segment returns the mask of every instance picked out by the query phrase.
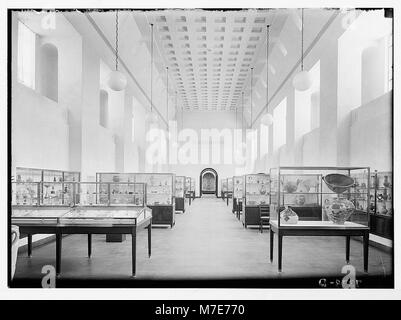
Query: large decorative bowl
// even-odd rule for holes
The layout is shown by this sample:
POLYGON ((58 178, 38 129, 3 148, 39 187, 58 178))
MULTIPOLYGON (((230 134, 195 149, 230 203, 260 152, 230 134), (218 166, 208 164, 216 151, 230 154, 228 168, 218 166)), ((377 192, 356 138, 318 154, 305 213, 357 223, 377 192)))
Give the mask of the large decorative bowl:
POLYGON ((347 190, 355 184, 355 180, 351 177, 346 175, 340 174, 328 174, 322 178, 330 190, 338 194, 342 193, 347 190))
POLYGON ((345 223, 349 218, 352 214, 354 212, 355 208, 354 204, 350 201, 346 199, 336 198, 326 199, 323 206, 323 210, 327 216, 333 223, 341 225, 345 223))

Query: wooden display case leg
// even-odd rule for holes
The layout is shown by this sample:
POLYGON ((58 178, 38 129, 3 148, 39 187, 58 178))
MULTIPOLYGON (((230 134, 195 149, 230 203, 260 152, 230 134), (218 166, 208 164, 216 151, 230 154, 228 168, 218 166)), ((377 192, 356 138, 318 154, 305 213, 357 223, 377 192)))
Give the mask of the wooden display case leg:
POLYGON ((281 272, 282 272, 282 245, 283 237, 282 235, 278 233, 278 271, 281 272))
POLYGON ((151 235, 152 223, 150 223, 148 227, 148 256, 150 259, 151 255, 151 235))
POLYGON ((32 257, 32 234, 28 234, 27 237, 27 241, 28 257, 32 257))
POLYGON ((346 236, 346 263, 348 264, 350 260, 350 236, 346 236))
POLYGON ((88 257, 91 258, 92 250, 92 234, 88 234, 88 257))
POLYGON ((62 248, 62 235, 61 233, 57 233, 56 236, 56 275, 59 276, 61 272, 61 266, 62 248))
POLYGON ((271 229, 270 231, 270 260, 271 264, 273 261, 273 257, 274 241, 274 233, 271 229))
POLYGON ((369 232, 365 232, 364 236, 363 237, 363 246, 364 264, 364 270, 367 274, 368 270, 368 261, 369 243, 369 232))
POLYGON ((132 238, 132 277, 135 277, 136 275, 136 230, 134 227, 131 234, 132 238))

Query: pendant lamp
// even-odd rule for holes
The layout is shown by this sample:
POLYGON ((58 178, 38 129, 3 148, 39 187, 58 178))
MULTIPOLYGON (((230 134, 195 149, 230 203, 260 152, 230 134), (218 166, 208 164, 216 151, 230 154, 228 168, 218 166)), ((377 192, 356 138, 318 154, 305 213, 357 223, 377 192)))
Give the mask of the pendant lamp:
MULTIPOLYGON (((269 59, 268 61, 269 53, 269 37, 270 25, 267 25, 267 31, 266 50, 266 109, 268 112, 269 95, 269 90, 268 92, 269 84, 269 59)), ((263 115, 261 119, 261 123, 266 126, 269 126, 273 124, 273 116, 269 113, 267 112, 263 115)))
POLYGON ((118 10, 116 10, 116 35, 115 56, 115 70, 111 72, 109 76, 107 81, 108 85, 111 89, 115 91, 119 91, 124 90, 127 84, 127 80, 124 74, 119 71, 118 70, 118 17, 118 10))
POLYGON ((146 121, 151 125, 152 124, 157 124, 158 120, 158 119, 157 115, 153 112, 153 24, 150 24, 151 28, 151 63, 150 82, 150 111, 147 115, 146 117, 146 121))
POLYGON ((295 75, 292 82, 295 89, 299 91, 305 91, 309 89, 311 87, 312 83, 312 79, 308 71, 304 70, 303 61, 304 53, 303 49, 304 27, 304 9, 302 9, 302 28, 301 35, 302 33, 301 40, 301 71, 295 75))

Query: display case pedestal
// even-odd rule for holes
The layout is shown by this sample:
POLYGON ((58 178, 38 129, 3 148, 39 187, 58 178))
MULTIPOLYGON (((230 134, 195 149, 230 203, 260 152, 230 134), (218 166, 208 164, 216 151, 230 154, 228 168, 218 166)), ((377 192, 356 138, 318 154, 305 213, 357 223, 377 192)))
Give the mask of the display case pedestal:
POLYGON ((176 196, 175 201, 175 210, 180 212, 185 213, 185 198, 177 198, 176 196))
POLYGON ((174 226, 175 222, 175 206, 170 205, 168 206, 154 206, 148 205, 149 208, 152 209, 152 224, 155 225, 168 225, 172 228, 174 226))
POLYGON ((393 239, 393 217, 391 216, 381 215, 375 214, 371 214, 370 217, 371 229, 371 233, 378 236, 388 239, 393 239))
POLYGON ((126 240, 126 235, 124 234, 106 234, 106 242, 122 242, 126 240))
POLYGON ((257 206, 245 206, 242 217, 242 223, 245 228, 247 228, 248 225, 255 225, 259 226, 260 224, 260 220, 259 207, 257 206))

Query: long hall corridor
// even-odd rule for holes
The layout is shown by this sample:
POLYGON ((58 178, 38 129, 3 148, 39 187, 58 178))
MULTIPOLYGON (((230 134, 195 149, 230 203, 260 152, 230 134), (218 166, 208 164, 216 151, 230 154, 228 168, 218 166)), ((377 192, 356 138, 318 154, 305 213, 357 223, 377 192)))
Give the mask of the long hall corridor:
MULTIPOLYGON (((232 207, 231 198, 229 205, 221 199, 209 195, 195 200, 190 207, 187 202, 185 214, 176 214, 176 225, 172 228, 153 227, 152 232, 152 256, 148 259, 146 232, 139 232, 137 242, 137 270, 136 279, 167 280, 177 279, 182 280, 245 279, 288 277, 299 277, 342 276, 341 269, 345 263, 345 242, 343 238, 335 237, 285 237, 283 245, 283 272, 278 274, 276 259, 271 265, 269 258, 269 230, 260 233, 257 228, 244 228, 231 211, 232 207)), ((70 235, 63 239, 61 278, 72 279, 129 279, 131 267, 131 240, 129 235, 123 243, 106 243, 104 235, 93 236, 92 258, 87 259, 86 235, 70 235)), ((28 258, 26 252, 19 252, 15 277, 42 279, 41 269, 45 264, 55 265, 55 242, 34 249, 32 258, 28 258)), ((384 276, 391 274, 391 255, 371 246, 369 257, 369 275, 384 276)), ((358 274, 363 274, 362 245, 359 241, 351 240, 351 263, 356 269, 358 274)), ((276 258, 277 246, 274 252, 276 258)))

